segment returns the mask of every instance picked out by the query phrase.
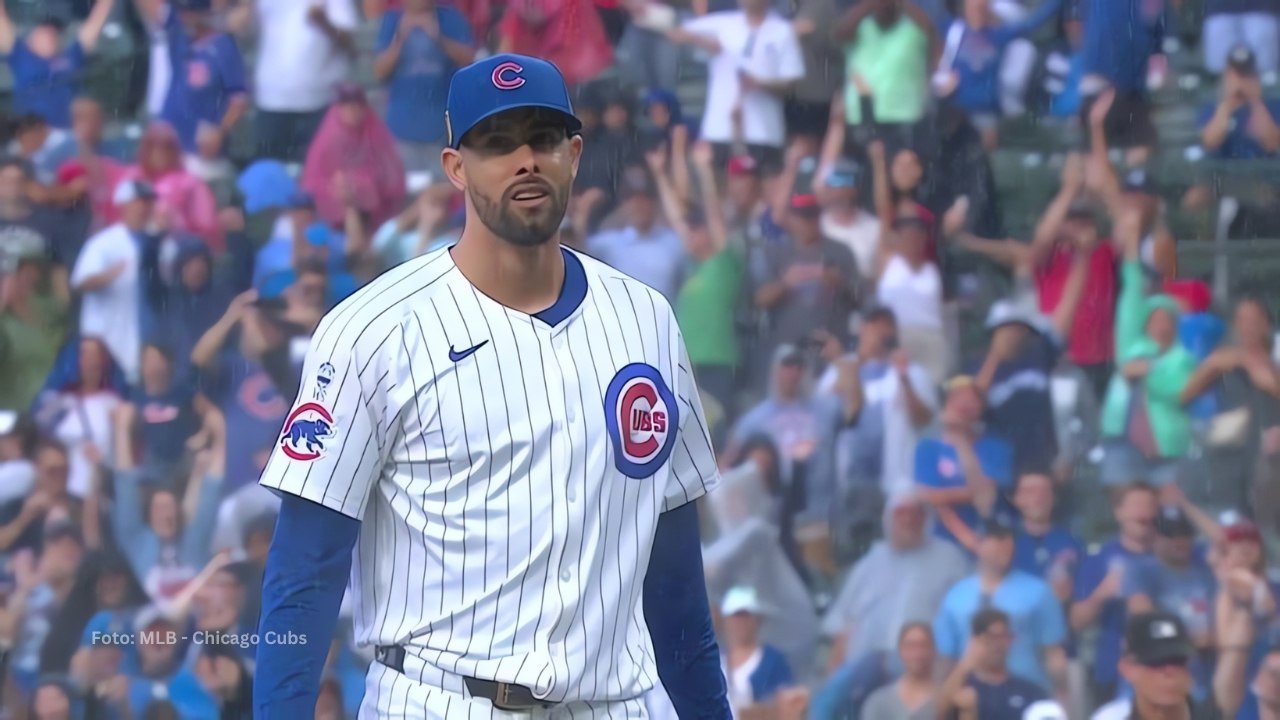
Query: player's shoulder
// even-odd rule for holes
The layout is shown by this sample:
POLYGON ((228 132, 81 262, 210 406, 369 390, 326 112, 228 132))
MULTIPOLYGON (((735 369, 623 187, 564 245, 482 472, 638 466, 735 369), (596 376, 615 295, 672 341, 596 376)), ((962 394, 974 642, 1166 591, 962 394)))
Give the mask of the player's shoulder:
POLYGON ((314 335, 315 342, 339 344, 352 348, 364 342, 380 343, 393 328, 399 326, 411 307, 417 300, 445 290, 445 283, 439 282, 453 267, 447 256, 448 248, 443 248, 407 261, 385 271, 339 303, 323 317, 314 335))
POLYGON ((604 304, 627 308, 639 314, 651 314, 661 317, 665 316, 674 318, 674 311, 666 298, 656 290, 644 283, 583 252, 569 249, 572 254, 582 262, 588 285, 597 287, 602 291, 604 304))

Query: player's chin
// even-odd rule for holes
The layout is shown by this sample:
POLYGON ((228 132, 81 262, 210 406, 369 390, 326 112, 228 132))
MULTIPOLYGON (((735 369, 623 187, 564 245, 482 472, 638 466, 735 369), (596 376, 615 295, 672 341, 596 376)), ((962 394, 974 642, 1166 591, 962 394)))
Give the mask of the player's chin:
POLYGON ((508 241, 519 246, 530 247, 544 244, 554 239, 559 226, 558 220, 551 222, 532 222, 522 223, 505 236, 508 241))

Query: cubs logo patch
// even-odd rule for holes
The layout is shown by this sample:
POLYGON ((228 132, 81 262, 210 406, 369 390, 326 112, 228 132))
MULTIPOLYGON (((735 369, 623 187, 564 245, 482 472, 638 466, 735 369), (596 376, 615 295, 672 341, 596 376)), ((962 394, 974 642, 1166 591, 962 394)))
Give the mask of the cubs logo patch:
POLYGON ((187 68, 187 82, 190 87, 195 88, 202 88, 210 83, 212 74, 208 64, 201 60, 193 60, 188 63, 187 68))
POLYGON ((307 462, 320 458, 327 450, 326 443, 335 438, 334 420, 329 410, 318 403, 308 402, 299 406, 287 417, 280 440, 280 449, 288 457, 294 460, 307 462))
POLYGON ((616 468, 626 476, 637 479, 651 476, 666 462, 674 446, 679 425, 679 409, 676 400, 659 371, 652 366, 642 363, 634 363, 621 368, 608 385, 605 397, 606 428, 613 446, 616 468))
POLYGON ((492 82, 495 87, 504 90, 513 90, 521 87, 525 84, 526 80, 520 75, 523 71, 523 67, 517 63, 509 61, 497 65, 493 70, 491 77, 492 82))

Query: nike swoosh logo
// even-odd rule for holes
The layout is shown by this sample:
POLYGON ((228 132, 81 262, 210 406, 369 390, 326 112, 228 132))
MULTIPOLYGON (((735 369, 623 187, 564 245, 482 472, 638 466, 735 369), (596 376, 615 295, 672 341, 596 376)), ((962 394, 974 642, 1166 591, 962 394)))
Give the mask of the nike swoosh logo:
POLYGON ((488 343, 490 341, 486 340, 468 349, 462 351, 458 351, 452 346, 450 347, 449 356, 450 360, 456 363, 465 359, 476 352, 488 343))

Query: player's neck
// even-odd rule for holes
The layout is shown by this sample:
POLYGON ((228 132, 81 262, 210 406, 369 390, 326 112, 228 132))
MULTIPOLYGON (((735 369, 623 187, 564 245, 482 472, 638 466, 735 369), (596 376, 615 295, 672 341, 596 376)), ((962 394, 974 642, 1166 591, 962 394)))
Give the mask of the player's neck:
POLYGON ((534 314, 551 307, 559 297, 564 279, 564 262, 558 241, 550 241, 534 247, 521 247, 493 238, 476 235, 469 236, 465 234, 451 250, 453 260, 458 269, 477 290, 501 304, 523 313, 534 314))

